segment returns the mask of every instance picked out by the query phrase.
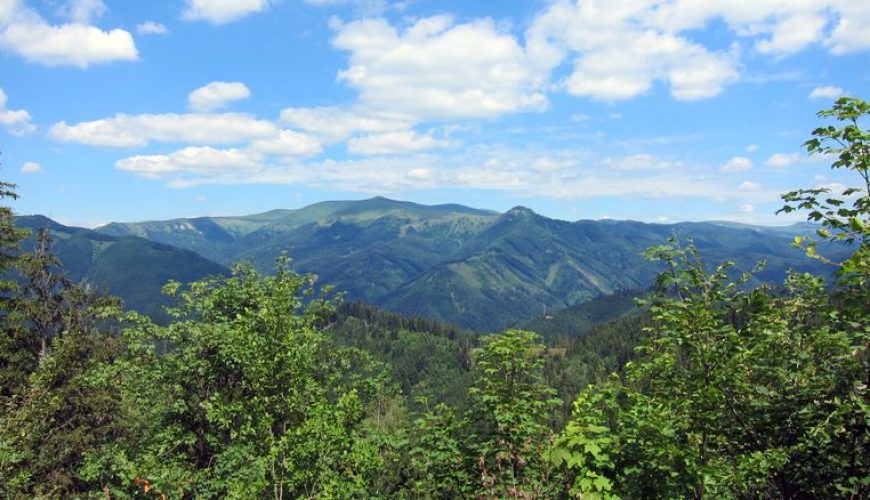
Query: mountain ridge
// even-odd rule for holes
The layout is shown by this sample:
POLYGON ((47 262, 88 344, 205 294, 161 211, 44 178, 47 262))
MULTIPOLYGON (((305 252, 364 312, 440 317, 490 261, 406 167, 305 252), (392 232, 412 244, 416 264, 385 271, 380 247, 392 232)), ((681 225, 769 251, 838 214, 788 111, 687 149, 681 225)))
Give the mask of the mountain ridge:
POLYGON ((818 272, 820 264, 807 259, 790 245, 794 234, 804 233, 805 225, 772 228, 711 222, 649 223, 636 221, 588 220, 566 221, 545 217, 520 204, 502 213, 454 204, 428 205, 379 197, 362 200, 325 201, 297 209, 278 209, 248 216, 204 217, 135 223, 112 223, 96 230, 113 236, 132 234, 193 251, 226 267, 237 260, 251 260, 261 272, 270 272, 277 255, 288 253, 298 271, 318 274, 322 280, 346 292, 350 300, 360 300, 404 314, 430 316, 475 330, 495 330, 534 317, 543 307, 553 310, 575 305, 603 294, 649 287, 659 268, 643 259, 646 248, 664 243, 669 237, 692 237, 707 262, 735 261, 740 272, 752 269, 758 260, 768 259, 769 265, 759 276, 760 280, 780 281, 788 268, 818 272))

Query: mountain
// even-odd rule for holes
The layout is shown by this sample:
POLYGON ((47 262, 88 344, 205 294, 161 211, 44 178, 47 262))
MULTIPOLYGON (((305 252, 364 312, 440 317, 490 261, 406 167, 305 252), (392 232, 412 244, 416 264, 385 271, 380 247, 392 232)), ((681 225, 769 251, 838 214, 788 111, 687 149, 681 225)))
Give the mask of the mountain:
POLYGON ((53 250, 63 265, 70 279, 77 281, 86 281, 122 299, 126 308, 147 314, 159 321, 166 319, 161 307, 170 303, 161 293, 161 288, 170 280, 189 282, 201 279, 205 276, 228 273, 226 268, 191 251, 133 236, 113 236, 83 228, 65 226, 43 216, 20 216, 15 219, 16 226, 31 229, 31 235, 23 244, 25 250, 32 249, 38 228, 46 227, 54 239, 53 250))
POLYGON ((544 311, 537 317, 517 326, 521 329, 535 331, 548 341, 581 338, 594 328, 600 325, 617 320, 625 316, 641 312, 634 300, 644 294, 639 291, 621 291, 616 293, 602 296, 577 304, 554 311, 544 311))
POLYGON ((524 207, 516 207, 503 214, 453 204, 429 206, 377 197, 368 200, 323 202, 294 210, 277 210, 249 216, 231 217, 206 217, 134 223, 113 223, 96 229, 99 233, 116 237, 136 236, 190 250, 224 265, 248 258, 262 271, 269 272, 276 257, 285 251, 293 260, 297 271, 318 273, 321 280, 347 292, 348 299, 361 300, 399 313, 433 317, 479 331, 496 330, 538 316, 545 307, 550 310, 571 306, 605 294, 648 288, 661 267, 643 260, 644 249, 664 243, 669 237, 692 237, 706 262, 736 261, 736 271, 750 270, 759 260, 767 259, 768 265, 758 276, 759 280, 780 281, 788 269, 819 272, 823 267, 790 246, 794 235, 813 232, 807 227, 770 228, 719 223, 652 224, 630 221, 562 221, 543 217, 524 207))

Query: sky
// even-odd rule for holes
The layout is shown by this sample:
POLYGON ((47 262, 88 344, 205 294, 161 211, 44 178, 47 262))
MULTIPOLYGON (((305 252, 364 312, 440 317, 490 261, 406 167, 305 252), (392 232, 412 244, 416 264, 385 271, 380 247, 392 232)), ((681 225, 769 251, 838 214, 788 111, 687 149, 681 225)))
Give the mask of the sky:
POLYGON ((497 1, 357 0, 0 0, 0 179, 17 184, 19 199, 11 204, 17 214, 43 214, 66 224, 92 227, 112 221, 135 221, 207 215, 244 215, 280 208, 296 208, 320 201, 381 196, 427 204, 454 203, 503 211, 520 204, 546 216, 568 220, 614 218, 658 222, 725 220, 759 224, 787 224, 802 217, 777 215, 781 194, 794 189, 855 184, 846 173, 829 169, 831 158, 807 156, 801 145, 822 122, 815 114, 843 94, 870 99, 870 2, 853 0, 501 0, 497 1))

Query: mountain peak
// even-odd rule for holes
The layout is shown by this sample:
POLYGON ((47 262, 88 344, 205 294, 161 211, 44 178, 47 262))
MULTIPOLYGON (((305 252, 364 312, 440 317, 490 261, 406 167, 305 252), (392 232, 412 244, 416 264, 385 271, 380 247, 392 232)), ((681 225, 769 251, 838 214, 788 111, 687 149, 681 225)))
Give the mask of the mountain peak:
POLYGON ((523 206, 516 206, 505 212, 505 216, 512 217, 512 218, 531 217, 537 215, 533 210, 527 207, 523 206))

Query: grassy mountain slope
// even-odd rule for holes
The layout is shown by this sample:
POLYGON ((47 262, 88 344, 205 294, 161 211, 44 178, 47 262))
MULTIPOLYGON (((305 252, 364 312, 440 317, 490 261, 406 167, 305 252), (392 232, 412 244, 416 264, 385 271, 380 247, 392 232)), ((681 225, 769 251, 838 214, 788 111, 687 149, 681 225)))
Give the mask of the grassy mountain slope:
POLYGON ((25 249, 32 247, 34 236, 40 227, 48 227, 54 239, 54 251, 61 261, 70 278, 76 281, 86 281, 122 299, 126 308, 147 314, 158 320, 165 318, 161 308, 169 303, 160 290, 170 279, 188 283, 210 275, 227 273, 226 268, 202 257, 194 252, 132 236, 117 237, 99 233, 88 229, 65 226, 41 216, 16 217, 16 225, 31 229, 31 236, 25 244, 25 249))
POLYGON ((768 264, 758 277, 762 280, 779 281, 789 268, 800 270, 818 270, 819 264, 808 259, 791 247, 789 238, 757 229, 734 228, 702 223, 667 225, 611 221, 589 221, 567 222, 548 219, 520 207, 510 210, 461 249, 456 260, 437 265, 394 291, 381 302, 384 307, 408 314, 429 315, 475 330, 496 330, 540 314, 544 307, 553 310, 584 302, 602 294, 611 294, 620 290, 643 289, 651 284, 660 267, 644 260, 643 253, 646 248, 661 244, 670 236, 692 237, 707 262, 714 263, 735 260, 735 272, 749 271, 760 260, 768 260, 768 264))
POLYGON ((474 330, 496 330, 539 315, 544 307, 553 311, 621 290, 647 288, 660 268, 642 258, 646 248, 664 243, 670 236, 693 237, 707 263, 735 260, 737 271, 749 270, 761 259, 769 263, 758 279, 780 281, 787 268, 818 271, 821 266, 790 246, 793 234, 811 232, 808 228, 763 228, 723 223, 650 224, 628 221, 562 221, 546 218, 520 206, 502 214, 455 205, 428 206, 379 198, 359 201, 322 202, 296 210, 276 210, 252 216, 203 218, 107 225, 97 230, 110 235, 135 235, 192 250, 225 265, 244 258, 253 261, 261 271, 270 272, 275 258, 286 251, 298 271, 318 273, 322 280, 346 291, 350 299, 361 300, 404 314, 431 316, 474 330))

